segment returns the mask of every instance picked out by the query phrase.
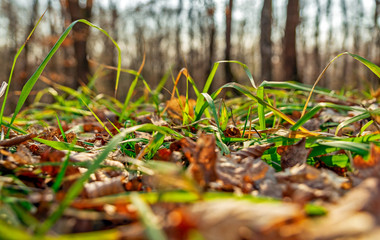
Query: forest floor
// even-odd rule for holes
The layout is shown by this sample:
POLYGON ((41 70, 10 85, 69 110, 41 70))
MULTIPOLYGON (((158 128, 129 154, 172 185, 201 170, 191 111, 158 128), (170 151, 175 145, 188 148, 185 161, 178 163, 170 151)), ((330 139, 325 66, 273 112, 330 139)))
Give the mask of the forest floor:
POLYGON ((199 98, 195 99, 173 94, 169 101, 160 100, 162 85, 153 91, 142 84, 135 85, 131 93, 141 88, 145 94, 133 102, 128 99, 123 104, 112 97, 103 95, 85 86, 75 90, 56 84, 41 93, 32 105, 20 112, 14 120, 4 117, 0 143, 0 239, 69 239, 222 239, 377 239, 380 235, 380 146, 378 93, 348 92, 338 94, 326 89, 317 88, 308 104, 307 98, 312 87, 297 83, 264 83, 257 88, 230 83, 223 88, 238 90, 242 95, 218 98, 219 90, 213 94, 201 93, 192 85, 199 98), (55 103, 45 104, 38 101, 43 94, 52 94, 55 103))
MULTIPOLYGON (((212 94, 208 93, 220 62, 216 63, 201 91, 185 68, 179 73, 169 100, 164 100, 161 93, 168 79, 164 79, 153 90, 140 74, 143 64, 138 72, 129 70, 124 71, 136 75, 123 102, 98 92, 94 87, 95 76, 88 85, 72 89, 53 82, 41 74, 48 63, 76 22, 82 22, 100 30, 108 36, 105 31, 84 20, 78 20, 70 25, 23 88, 12 117, 3 116, 12 75, 0 91, 5 94, 0 114, 1 129, 0 136, 0 239, 232 239, 378 239, 380 235, 380 112, 379 105, 380 91, 333 91, 290 82, 264 82, 257 87, 246 65, 236 61, 229 62, 243 67, 251 84, 247 86, 236 83, 227 83, 212 94), (38 92, 32 105, 22 108, 34 85, 40 79, 52 86, 38 92), (186 95, 180 95, 176 86, 181 79, 187 80, 186 95), (49 95, 54 99, 52 104, 39 101, 45 95, 49 95), (197 96, 194 100, 188 97, 189 90, 197 96), (223 90, 225 97, 218 96, 223 90)), ((359 61, 380 78, 380 68, 367 60, 356 55, 345 53, 359 61)), ((120 57, 115 92, 119 87, 120 57)), ((26 41, 16 55, 14 64, 26 43, 26 41)))

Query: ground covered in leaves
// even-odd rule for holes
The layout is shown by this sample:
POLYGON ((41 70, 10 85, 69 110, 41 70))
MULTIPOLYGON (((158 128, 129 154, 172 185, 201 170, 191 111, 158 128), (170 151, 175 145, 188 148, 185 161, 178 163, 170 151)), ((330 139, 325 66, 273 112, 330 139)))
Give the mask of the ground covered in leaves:
POLYGON ((55 85, 62 93, 53 95, 56 102, 52 104, 41 104, 38 98, 34 105, 20 113, 13 125, 5 124, 2 129, 0 145, 0 239, 30 239, 34 236, 49 239, 63 239, 77 237, 81 239, 335 239, 378 239, 380 233, 380 163, 378 94, 359 98, 355 95, 337 95, 321 88, 313 97, 304 115, 301 111, 311 88, 301 84, 290 85, 283 88, 261 88, 264 98, 256 99, 256 89, 230 83, 242 96, 220 98, 216 95, 200 94, 196 100, 180 95, 160 104, 160 95, 153 91, 125 107, 115 99, 98 94, 86 88, 75 91, 55 85))

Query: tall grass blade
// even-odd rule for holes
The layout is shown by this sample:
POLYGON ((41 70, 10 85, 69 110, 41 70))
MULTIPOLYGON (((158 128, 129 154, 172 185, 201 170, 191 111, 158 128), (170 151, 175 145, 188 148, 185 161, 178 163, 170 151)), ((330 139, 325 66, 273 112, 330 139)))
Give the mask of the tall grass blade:
POLYGON ((359 121, 370 117, 370 113, 369 112, 365 112, 356 116, 346 120, 342 122, 337 126, 335 134, 336 135, 338 134, 339 130, 346 126, 359 121))
MULTIPOLYGON (((213 99, 219 93, 222 88, 233 88, 239 91, 244 94, 248 97, 271 110, 272 111, 280 117, 289 123, 293 125, 295 124, 295 121, 290 118, 285 114, 280 111, 280 110, 273 106, 272 106, 251 93, 246 87, 237 83, 228 83, 223 86, 216 92, 212 95, 213 99)), ((302 127, 298 128, 303 132, 313 135, 318 135, 314 133, 313 133, 302 127)))
POLYGON ((316 86, 323 76, 330 65, 338 58, 344 55, 348 55, 352 57, 357 60, 363 64, 368 68, 376 75, 380 78, 380 67, 379 67, 370 61, 366 59, 355 54, 349 53, 350 52, 345 52, 343 53, 342 53, 333 58, 327 65, 318 77, 313 86, 310 92, 308 97, 301 115, 301 117, 305 114, 308 104, 311 98, 311 96, 316 86))
MULTIPOLYGON (((4 111, 5 110, 6 102, 8 95, 9 90, 13 74, 16 63, 17 60, 22 51, 31 37, 37 27, 41 21, 47 10, 40 16, 40 17, 30 33, 27 38, 23 44, 19 49, 16 54, 14 58, 10 73, 4 98, 0 113, 0 123, 2 123, 4 111)), ((13 122, 12 120, 11 125, 13 122)))
POLYGON ((347 52, 345 53, 349 55, 352 57, 363 64, 373 72, 376 76, 380 78, 380 67, 375 64, 372 62, 358 55, 347 52))
MULTIPOLYGON (((239 61, 231 60, 228 61, 226 60, 222 61, 215 62, 208 77, 205 84, 202 93, 207 93, 215 76, 217 70, 220 63, 236 63, 243 67, 243 68, 251 83, 254 88, 256 88, 256 84, 255 83, 252 75, 247 66, 239 61)), ((203 107, 204 103, 204 99, 202 96, 198 96, 196 105, 195 110, 195 115, 197 120, 199 120, 201 116, 200 112, 203 107)))
POLYGON ((352 110, 364 112, 367 111, 363 108, 359 107, 347 106, 330 103, 326 102, 321 102, 323 103, 319 103, 315 106, 306 114, 299 119, 290 129, 290 130, 295 131, 299 128, 307 121, 310 119, 323 108, 329 107, 328 108, 340 109, 348 111, 354 111, 352 110))
POLYGON ((56 117, 58 126, 61 132, 61 134, 65 142, 67 142, 67 140, 66 135, 64 131, 61 123, 57 113, 56 112, 56 117))
POLYGON ((209 107, 211 108, 212 113, 214 117, 214 119, 218 128, 219 132, 221 132, 221 129, 218 116, 217 112, 213 99, 210 95, 206 93, 202 93, 203 97, 205 98, 207 102, 209 107))
MULTIPOLYGON (((264 109, 265 105, 261 104, 258 104, 258 114, 259 120, 260 130, 265 130, 266 128, 265 114, 264 109)), ((263 101, 264 101, 264 87, 262 86, 260 86, 257 91, 257 97, 263 101)))
POLYGON ((99 118, 95 113, 86 103, 83 99, 81 99, 84 105, 90 110, 92 114, 99 123, 107 132, 112 138, 113 136, 112 132, 108 129, 108 128, 99 118))
POLYGON ((129 102, 133 94, 138 81, 139 77, 141 74, 141 72, 145 64, 145 55, 144 53, 143 60, 137 73, 135 78, 131 84, 129 88, 128 92, 126 96, 120 118, 121 123, 124 119, 126 114, 126 110, 129 104, 129 102))
MULTIPOLYGON (((71 23, 61 36, 37 69, 30 78, 24 86, 22 90, 13 115, 10 124, 13 123, 17 115, 21 109, 32 89, 42 73, 48 63, 59 48, 68 35, 71 31, 75 24, 79 23, 83 23, 89 25, 89 26, 97 29, 103 33, 113 42, 116 47, 118 51, 118 67, 116 79, 115 94, 117 90, 119 80, 121 63, 121 52, 119 47, 112 37, 104 30, 101 28, 84 19, 80 19, 71 23)), ((16 56, 18 57, 19 53, 16 56)))

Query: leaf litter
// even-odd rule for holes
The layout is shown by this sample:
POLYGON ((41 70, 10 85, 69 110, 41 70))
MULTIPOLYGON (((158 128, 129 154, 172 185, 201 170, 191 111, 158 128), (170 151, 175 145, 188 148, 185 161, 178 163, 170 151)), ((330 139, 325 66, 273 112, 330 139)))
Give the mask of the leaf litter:
MULTIPOLYGON (((380 165, 378 91, 373 91, 373 98, 361 100, 318 90, 314 102, 309 102, 314 89, 302 84, 263 82, 260 86, 260 97, 246 65, 236 61, 230 61, 242 65, 255 89, 234 83, 226 84, 210 95, 206 94, 220 62, 216 62, 201 94, 187 70, 181 70, 196 94, 197 100, 181 95, 174 97, 174 91, 181 75, 178 75, 171 99, 161 104, 159 91, 152 91, 138 71, 124 104, 115 99, 97 94, 84 86, 77 90, 63 90, 78 99, 67 101, 60 110, 57 104, 34 105, 20 113, 22 105, 47 63, 76 22, 68 28, 52 51, 24 88, 13 118, 1 117, 3 123, 0 144, 0 237, 6 239, 65 239, 73 237, 87 239, 101 238, 108 239, 375 239, 380 236, 380 165), (246 97, 233 97, 217 101, 217 95, 224 89, 233 88, 246 97), (146 94, 135 102, 130 101, 140 78, 144 81, 146 94), (309 97, 305 105, 305 93, 295 91, 290 101, 287 88, 309 92, 309 97)), ((379 68, 367 60, 351 53, 342 53, 332 60, 317 80, 315 86, 329 65, 339 56, 348 55, 361 62, 376 74, 379 68)), ((99 30, 108 35, 105 31, 84 20, 78 20, 99 30)), ((8 91, 7 85, 2 85, 1 92, 8 91)), ((57 102, 63 104, 61 95, 57 102)), ((121 70, 119 58, 118 76, 121 70)))

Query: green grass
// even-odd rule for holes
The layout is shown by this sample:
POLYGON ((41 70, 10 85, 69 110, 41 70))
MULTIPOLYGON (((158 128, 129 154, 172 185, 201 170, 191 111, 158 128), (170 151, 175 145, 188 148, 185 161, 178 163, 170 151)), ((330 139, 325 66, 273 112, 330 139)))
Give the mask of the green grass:
MULTIPOLYGON (((57 193, 65 180, 65 173, 69 166, 75 166, 70 160, 70 154, 74 152, 87 152, 86 148, 77 145, 80 137, 84 138, 83 126, 74 127, 65 133, 61 124, 61 119, 68 123, 74 120, 86 116, 93 116, 106 131, 110 137, 105 146, 98 148, 98 155, 90 162, 84 164, 87 169, 72 185, 60 202, 48 202, 51 208, 45 219, 38 219, 33 215, 35 206, 27 197, 34 190, 25 185, 14 175, 8 178, 24 191, 7 188, 4 180, 0 179, 0 212, 7 216, 6 220, 0 218, 0 235, 10 239, 32 239, 36 237, 42 239, 89 239, 98 238, 117 239, 118 231, 109 230, 92 233, 65 235, 54 237, 49 232, 54 225, 79 197, 84 187, 94 172, 105 167, 103 163, 116 148, 130 157, 126 166, 130 174, 138 173, 158 176, 168 188, 175 187, 180 191, 161 191, 150 193, 135 193, 107 198, 94 199, 106 205, 118 200, 131 202, 136 208, 149 239, 165 239, 165 234, 162 228, 156 221, 149 204, 168 202, 179 204, 191 204, 204 200, 227 199, 244 199, 256 204, 260 202, 279 203, 279 199, 255 197, 222 192, 204 192, 187 173, 185 166, 151 160, 162 150, 168 149, 172 141, 182 139, 187 136, 196 140, 198 132, 214 134, 221 154, 229 155, 232 151, 230 147, 235 144, 241 149, 257 143, 274 143, 261 157, 276 170, 280 170, 278 147, 295 144, 300 138, 306 138, 306 148, 312 150, 307 161, 312 164, 317 156, 328 166, 350 167, 350 158, 354 155, 368 156, 372 142, 379 145, 380 136, 375 133, 361 137, 362 133, 372 125, 377 126, 375 118, 380 114, 379 110, 369 110, 359 105, 360 100, 355 100, 357 104, 352 106, 345 106, 328 102, 314 103, 311 97, 314 94, 325 95, 340 100, 350 100, 350 96, 338 94, 329 90, 316 87, 319 81, 332 63, 342 56, 350 56, 364 65, 380 78, 380 68, 368 60, 352 53, 342 53, 329 62, 313 86, 297 83, 264 81, 258 88, 246 64, 236 61, 220 61, 215 63, 203 87, 199 89, 187 69, 183 69, 173 81, 172 98, 180 97, 176 87, 182 76, 186 77, 187 88, 185 106, 182 106, 182 125, 176 126, 159 99, 160 92, 169 79, 169 72, 162 79, 154 91, 141 74, 145 61, 145 56, 138 71, 121 69, 121 54, 118 45, 106 31, 83 19, 73 22, 64 32, 23 88, 12 117, 3 116, 15 65, 18 57, 41 20, 42 16, 15 56, 0 114, 0 121, 3 126, 22 134, 27 134, 29 127, 34 125, 51 126, 56 120, 64 142, 54 141, 37 136, 33 140, 54 149, 67 151, 63 162, 43 163, 47 166, 59 165, 61 170, 55 178, 51 188, 52 192, 57 193), (96 76, 91 81, 91 86, 85 87, 81 90, 73 89, 57 84, 50 88, 41 91, 31 109, 22 110, 24 103, 50 60, 76 24, 86 24, 104 33, 115 45, 118 50, 118 61, 115 91, 115 96, 96 96, 92 89, 96 76), (238 64, 244 69, 251 86, 235 83, 227 83, 212 93, 208 92, 220 64, 226 62, 238 64), (315 117, 324 109, 331 109, 345 116, 350 111, 357 111, 362 113, 339 123, 326 123, 320 131, 311 131, 302 126, 315 117), (123 129, 116 128, 116 122, 109 121, 119 133, 114 136, 111 132, 95 113, 93 109, 101 109, 103 107, 116 114, 123 129), (119 83, 120 72, 126 72, 135 75, 123 103, 116 99, 116 95, 119 83), (147 113, 147 107, 156 109, 156 114, 169 124, 160 126, 150 123, 139 124, 137 119, 147 113), (358 135, 339 136, 340 130, 355 123, 372 118, 360 127, 358 135), (149 93, 149 98, 132 99, 140 80, 149 93), (220 92, 235 89, 241 96, 221 100, 217 98, 220 92), (196 92, 194 118, 190 117, 189 90, 196 92), (225 131, 231 123, 242 133, 241 137, 227 136, 225 131), (54 96, 55 102, 50 104, 43 104, 38 102, 45 93, 54 96), (67 139, 68 132, 75 132, 79 138, 69 143, 67 139), (150 139, 134 137, 136 132, 149 133, 150 139), (138 155, 135 151, 135 143, 141 143, 145 146, 138 155), (76 98, 69 101, 56 92, 61 91, 76 98), (291 115, 293 111, 302 112, 299 120, 293 120, 291 115), (339 150, 344 150, 345 154, 328 155, 339 150), (293 98, 290 103, 288 96, 291 91, 293 98), (280 135, 281 129, 287 133, 280 135), (270 95, 276 96, 274 101, 270 95)), ((325 209, 312 204, 307 204, 305 210, 308 215, 322 215, 326 213, 325 209)), ((43 164, 35 164, 35 175, 41 176, 39 171, 43 164)), ((16 152, 16 148, 10 148, 9 152, 16 152)), ((95 144, 87 143, 89 147, 95 144)))

